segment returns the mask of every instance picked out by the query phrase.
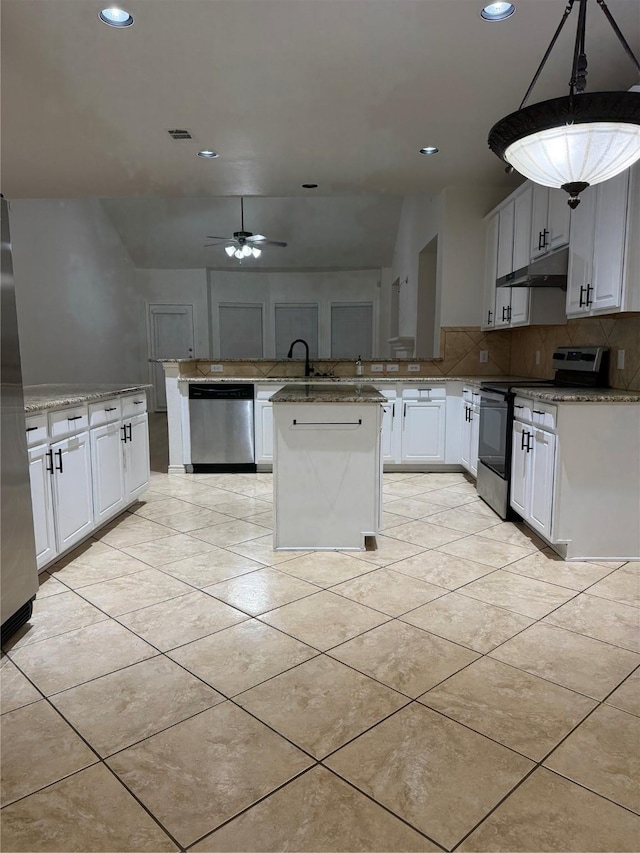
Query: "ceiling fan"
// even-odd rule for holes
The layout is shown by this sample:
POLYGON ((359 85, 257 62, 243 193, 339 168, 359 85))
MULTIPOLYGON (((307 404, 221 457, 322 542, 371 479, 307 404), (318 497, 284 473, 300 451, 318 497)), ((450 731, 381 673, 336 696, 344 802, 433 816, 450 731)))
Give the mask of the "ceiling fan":
POLYGON ((207 235, 207 239, 215 240, 215 243, 203 244, 207 247, 214 247, 226 242, 225 251, 229 257, 235 256, 239 260, 250 257, 259 258, 263 246, 287 247, 287 242, 269 240, 263 235, 250 232, 244 230, 244 200, 241 196, 241 230, 234 232, 232 237, 220 237, 212 235, 207 235))

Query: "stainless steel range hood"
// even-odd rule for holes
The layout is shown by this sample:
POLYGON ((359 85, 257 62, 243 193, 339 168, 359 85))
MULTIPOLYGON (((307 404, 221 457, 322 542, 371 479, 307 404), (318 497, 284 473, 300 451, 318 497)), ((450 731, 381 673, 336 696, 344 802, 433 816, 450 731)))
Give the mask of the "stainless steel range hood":
POLYGON ((551 287, 567 289, 567 278, 569 250, 566 248, 540 258, 522 268, 497 279, 496 287, 551 287))

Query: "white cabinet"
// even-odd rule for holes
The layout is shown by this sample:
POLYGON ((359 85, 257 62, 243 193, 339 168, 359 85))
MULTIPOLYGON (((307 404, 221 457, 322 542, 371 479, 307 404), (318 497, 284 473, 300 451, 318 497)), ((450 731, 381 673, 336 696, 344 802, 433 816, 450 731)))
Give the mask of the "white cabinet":
POLYGON ((275 384, 256 386, 255 391, 254 414, 255 458, 256 464, 273 465, 274 445, 273 406, 269 398, 284 386, 275 384))
POLYGON ((124 468, 125 502, 129 503, 140 495, 148 488, 150 480, 148 425, 148 415, 144 413, 136 416, 123 423, 125 438, 123 443, 124 451, 124 468))
POLYGON ((533 194, 531 228, 531 238, 530 259, 533 260, 568 244, 570 235, 571 210, 567 204, 568 196, 564 190, 553 189, 537 184, 533 184, 533 194))
POLYGON ((29 449, 29 470, 35 539, 37 567, 39 569, 51 562, 57 553, 55 534, 52 489, 52 451, 44 444, 33 448, 29 449))
POLYGON ((94 529, 118 514, 148 487, 150 480, 148 425, 145 393, 116 398, 85 406, 78 406, 27 417, 27 439, 29 446, 30 478, 38 569, 42 569, 91 534, 94 529), (121 421, 122 411, 128 411, 130 415, 121 421), (89 430, 89 424, 100 424, 89 430))
POLYGON ((125 499, 124 444, 126 437, 126 428, 117 421, 91 430, 90 437, 93 474, 93 496, 95 521, 98 525, 124 509, 125 499))
POLYGON ((53 497, 57 545, 59 552, 65 551, 85 537, 93 528, 92 484, 89 436, 88 432, 83 432, 51 445, 53 464, 53 497))
POLYGON ((575 317, 637 310, 640 306, 640 281, 638 277, 638 243, 637 234, 640 227, 640 170, 636 167, 585 191, 580 204, 572 216, 568 289, 566 308, 568 316, 575 317))
POLYGON ((477 477, 479 432, 479 392, 474 392, 469 389, 463 389, 461 437, 461 451, 460 456, 462 465, 475 477, 477 477))
POLYGON ((500 210, 499 217, 498 253, 497 262, 497 278, 500 278, 513 271, 513 252, 515 220, 515 200, 513 200, 500 210))
POLYGON ((446 390, 442 389, 425 389, 407 390, 403 391, 402 408, 401 463, 445 462, 445 454, 446 390))
POLYGON ((398 448, 399 440, 398 420, 396 417, 396 410, 399 405, 396 399, 390 399, 383 405, 381 450, 383 463, 398 463, 400 456, 398 448))
POLYGON ((482 325, 483 331, 495 327, 497 262, 499 230, 499 214, 494 214, 488 220, 486 226, 485 249, 485 271, 482 325))
POLYGON ((516 420, 513 429, 513 442, 511 488, 511 505, 530 525, 550 540, 552 533, 552 519, 555 467, 556 437, 553 433, 516 420))

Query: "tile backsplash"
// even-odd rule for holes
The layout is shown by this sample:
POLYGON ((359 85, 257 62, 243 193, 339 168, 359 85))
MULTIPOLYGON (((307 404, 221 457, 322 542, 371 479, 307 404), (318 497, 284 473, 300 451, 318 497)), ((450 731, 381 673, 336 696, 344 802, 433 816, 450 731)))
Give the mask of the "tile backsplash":
POLYGON ((617 389, 640 391, 640 313, 613 316, 571 319, 563 326, 540 326, 514 329, 509 332, 511 339, 510 373, 546 379, 553 377, 552 357, 554 349, 558 346, 600 345, 610 347, 609 385, 617 389), (617 369, 617 350, 625 350, 625 368, 617 369), (536 365, 536 352, 540 353, 540 363, 536 365))

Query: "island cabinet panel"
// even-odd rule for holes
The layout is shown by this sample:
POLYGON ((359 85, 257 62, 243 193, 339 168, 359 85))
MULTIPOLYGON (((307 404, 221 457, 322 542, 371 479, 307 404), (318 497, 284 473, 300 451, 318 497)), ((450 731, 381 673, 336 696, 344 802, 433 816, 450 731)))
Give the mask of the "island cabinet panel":
POLYGON ((125 506, 124 460, 122 446, 126 439, 126 431, 118 422, 91 429, 91 449, 93 472, 93 490, 94 510, 96 523, 101 523, 119 512, 125 506))
POLYGON ((366 536, 376 536, 380 524, 381 462, 380 446, 382 403, 377 403, 275 403, 274 408, 275 441, 274 480, 275 510, 274 547, 281 549, 364 549, 366 536))

